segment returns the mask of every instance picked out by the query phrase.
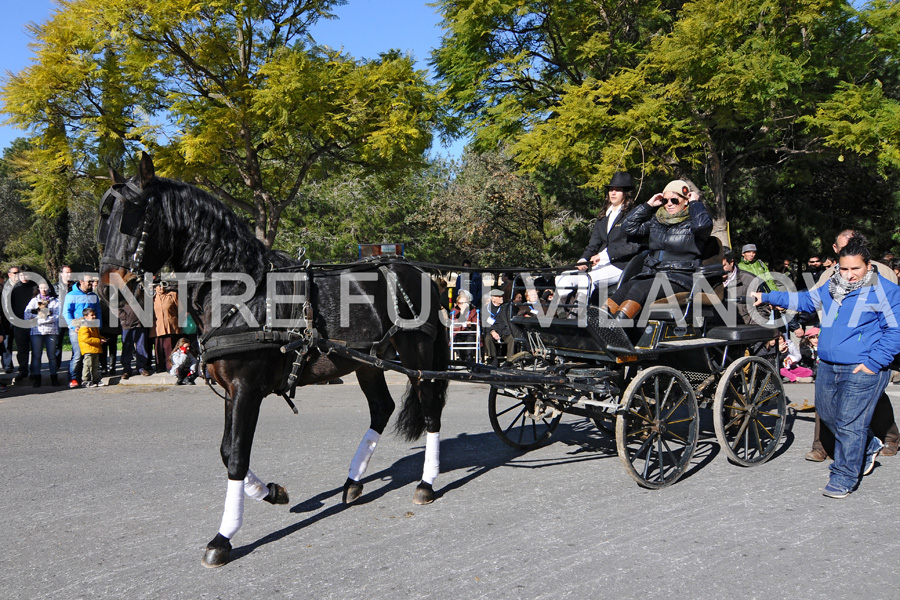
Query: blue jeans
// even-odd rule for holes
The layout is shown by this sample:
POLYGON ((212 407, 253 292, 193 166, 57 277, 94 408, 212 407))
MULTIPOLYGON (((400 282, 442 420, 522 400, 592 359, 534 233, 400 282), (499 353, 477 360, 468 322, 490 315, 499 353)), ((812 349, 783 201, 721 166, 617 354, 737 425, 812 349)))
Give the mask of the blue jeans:
POLYGON ((880 445, 871 432, 870 423, 879 398, 886 388, 890 378, 890 370, 885 370, 872 374, 861 372, 851 373, 858 365, 831 364, 820 360, 815 383, 815 399, 816 409, 822 421, 835 436, 834 461, 831 466, 830 483, 848 489, 853 489, 859 481, 867 451, 874 451, 880 445))
POLYGON ((122 335, 122 345, 121 364, 125 373, 132 374, 132 368, 131 363, 133 356, 135 360, 135 367, 137 371, 148 369, 148 349, 147 342, 148 330, 145 328, 137 328, 129 329, 123 328, 122 335))
POLYGON ((69 336, 72 347, 72 356, 69 363, 69 379, 81 381, 82 369, 82 356, 78 339, 78 332, 77 328, 71 327, 69 329, 69 336))
POLYGON ((33 334, 30 336, 32 353, 31 360, 31 377, 41 377, 41 361, 43 349, 46 348, 48 359, 50 375, 54 377, 57 375, 57 370, 58 366, 56 358, 56 348, 57 334, 45 335, 37 335, 33 334))

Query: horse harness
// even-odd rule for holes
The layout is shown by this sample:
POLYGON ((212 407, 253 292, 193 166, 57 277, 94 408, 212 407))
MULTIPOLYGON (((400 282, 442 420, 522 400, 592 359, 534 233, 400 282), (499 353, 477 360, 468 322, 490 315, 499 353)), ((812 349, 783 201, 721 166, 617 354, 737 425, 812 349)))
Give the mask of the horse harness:
MULTIPOLYGON (((269 349, 278 344, 283 354, 295 353, 294 359, 281 377, 281 383, 274 391, 282 396, 294 413, 299 413, 291 399, 295 397, 296 386, 314 348, 324 355, 332 353, 335 344, 348 348, 367 352, 371 357, 376 357, 386 350, 391 338, 400 331, 420 330, 434 340, 438 332, 432 323, 426 322, 413 327, 407 325, 402 321, 393 323, 378 342, 351 342, 327 339, 315 326, 315 311, 310 299, 309 288, 303 290, 302 283, 312 281, 313 271, 329 268, 370 267, 374 262, 385 280, 395 315, 399 315, 399 306, 401 297, 413 317, 410 321, 417 322, 419 317, 408 293, 386 265, 394 260, 385 260, 379 257, 370 257, 349 265, 320 265, 312 266, 307 259, 300 267, 306 275, 302 280, 294 280, 294 296, 307 298, 302 305, 292 304, 290 322, 302 323, 301 327, 278 329, 272 326, 275 305, 272 298, 266 296, 266 324, 260 329, 227 329, 223 327, 245 304, 235 304, 223 317, 220 325, 203 334, 198 340, 201 357, 201 372, 206 376, 206 366, 210 362, 231 354, 269 349)), ((213 388, 209 377, 205 377, 207 384, 218 395, 224 399, 229 399, 213 388)), ((272 267, 269 272, 278 270, 272 267)))

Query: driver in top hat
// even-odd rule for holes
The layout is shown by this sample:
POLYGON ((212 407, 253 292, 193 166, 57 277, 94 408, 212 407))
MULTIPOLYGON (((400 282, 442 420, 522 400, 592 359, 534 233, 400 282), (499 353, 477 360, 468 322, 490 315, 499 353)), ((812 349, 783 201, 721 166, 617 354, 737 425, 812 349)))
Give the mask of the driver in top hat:
MULTIPOLYGON (((638 238, 627 235, 621 227, 634 202, 634 184, 631 175, 626 172, 616 172, 607 186, 607 200, 594 226, 590 240, 578 262, 578 271, 589 272, 591 289, 601 286, 610 286, 618 282, 626 265, 642 249, 638 238)), ((556 284, 558 292, 565 301, 567 295, 585 285, 585 277, 573 271, 564 274, 558 278, 556 284)))

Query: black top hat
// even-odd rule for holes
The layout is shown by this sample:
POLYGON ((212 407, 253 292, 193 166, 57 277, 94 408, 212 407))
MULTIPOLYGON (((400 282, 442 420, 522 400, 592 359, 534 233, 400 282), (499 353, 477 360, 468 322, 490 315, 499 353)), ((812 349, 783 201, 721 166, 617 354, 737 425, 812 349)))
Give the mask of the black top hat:
POLYGON ((610 182, 606 187, 634 188, 632 176, 626 172, 615 172, 610 182))

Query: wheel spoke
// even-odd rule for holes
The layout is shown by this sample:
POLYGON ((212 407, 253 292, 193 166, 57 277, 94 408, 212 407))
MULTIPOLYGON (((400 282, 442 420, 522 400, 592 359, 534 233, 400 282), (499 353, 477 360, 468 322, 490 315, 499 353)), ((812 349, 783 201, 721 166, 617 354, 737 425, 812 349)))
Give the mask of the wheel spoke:
MULTIPOLYGON (((521 407, 524 413, 527 408, 522 402, 512 405, 508 408, 503 410, 496 413, 496 416, 499 417, 504 415, 509 412, 521 407)), ((518 419, 518 414, 515 418, 518 419)))
POLYGON ((504 431, 504 433, 509 434, 510 430, 518 423, 520 417, 522 417, 524 423, 524 416, 526 409, 525 405, 520 405, 521 411, 513 419, 508 427, 504 431))
POLYGON ((671 409, 665 417, 664 420, 668 420, 672 415, 684 402, 688 398, 688 394, 686 392, 681 398, 671 409))
POLYGON ((767 433, 770 439, 775 440, 775 436, 773 434, 759 419, 755 419, 757 426, 767 433))

